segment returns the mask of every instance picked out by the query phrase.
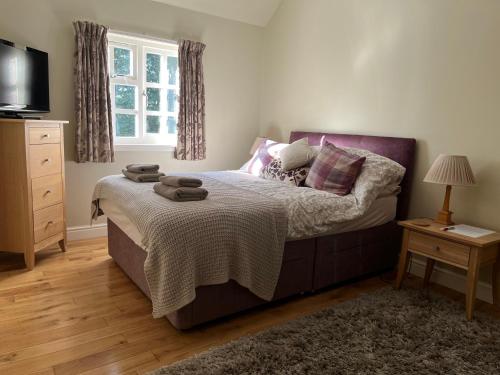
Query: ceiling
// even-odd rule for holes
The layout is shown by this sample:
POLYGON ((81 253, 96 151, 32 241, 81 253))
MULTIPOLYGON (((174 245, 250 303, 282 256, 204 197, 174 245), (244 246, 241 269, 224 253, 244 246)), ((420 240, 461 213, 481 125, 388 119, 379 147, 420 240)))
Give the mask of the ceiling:
POLYGON ((274 14, 282 0, 152 0, 174 6, 233 20, 242 22, 258 26, 266 26, 274 14))

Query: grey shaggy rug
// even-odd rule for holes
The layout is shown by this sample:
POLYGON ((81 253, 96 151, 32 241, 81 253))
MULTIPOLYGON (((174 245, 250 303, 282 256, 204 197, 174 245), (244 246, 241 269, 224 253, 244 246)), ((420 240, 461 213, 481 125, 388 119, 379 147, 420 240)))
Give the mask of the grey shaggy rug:
POLYGON ((467 322, 463 306, 442 296, 418 290, 404 289, 398 292, 389 287, 352 300, 249 337, 244 337, 173 365, 154 371, 153 375, 258 374, 438 374, 500 374, 500 321, 476 312, 475 321, 467 322))

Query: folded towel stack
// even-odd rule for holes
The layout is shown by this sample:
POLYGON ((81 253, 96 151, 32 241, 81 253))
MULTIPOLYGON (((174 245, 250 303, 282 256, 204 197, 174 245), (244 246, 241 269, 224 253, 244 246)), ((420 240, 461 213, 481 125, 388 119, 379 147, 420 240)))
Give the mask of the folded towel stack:
POLYGON ((160 183, 154 184, 154 190, 157 194, 174 201, 182 202, 203 200, 207 197, 208 193, 207 189, 201 188, 202 182, 200 179, 187 177, 175 176, 164 176, 160 178, 160 183))
POLYGON ((157 164, 130 164, 126 166, 126 168, 129 172, 138 173, 158 173, 159 169, 159 165, 157 164))
POLYGON ((159 172, 159 165, 153 164, 128 164, 122 172, 126 177, 133 181, 141 183, 142 182, 158 182, 161 177, 166 175, 163 173, 159 172))
POLYGON ((198 188, 202 186, 202 181, 199 179, 190 177, 174 176, 164 176, 160 178, 160 182, 164 185, 174 187, 185 187, 198 188))

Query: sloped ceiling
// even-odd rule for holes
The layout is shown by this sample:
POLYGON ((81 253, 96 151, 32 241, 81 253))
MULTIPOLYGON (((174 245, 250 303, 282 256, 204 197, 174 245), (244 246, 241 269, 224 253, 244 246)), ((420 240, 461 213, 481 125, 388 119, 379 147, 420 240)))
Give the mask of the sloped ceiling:
POLYGON ((152 0, 178 7, 187 9, 232 20, 238 21, 262 27, 266 26, 274 14, 282 0, 152 0))

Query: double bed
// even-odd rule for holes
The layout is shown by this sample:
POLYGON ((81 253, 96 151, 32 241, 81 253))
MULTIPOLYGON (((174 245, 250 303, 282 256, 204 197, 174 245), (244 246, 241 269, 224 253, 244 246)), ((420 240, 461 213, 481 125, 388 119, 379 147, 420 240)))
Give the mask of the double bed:
MULTIPOLYGON (((331 196, 318 194, 313 195, 310 188, 295 188, 287 190, 278 183, 265 182, 256 177, 243 175, 237 172, 228 172, 223 175, 207 174, 201 176, 213 191, 214 201, 235 198, 225 191, 217 192, 218 180, 235 184, 243 195, 248 194, 250 198, 265 195, 263 205, 281 201, 287 204, 288 221, 280 222, 279 215, 272 216, 262 211, 263 226, 253 223, 256 231, 277 228, 278 236, 287 236, 283 251, 276 257, 261 251, 254 266, 257 277, 234 277, 229 273, 200 281, 199 274, 191 275, 196 283, 189 294, 179 304, 169 304, 170 308, 156 311, 156 316, 165 316, 177 329, 184 329, 266 303, 270 300, 277 300, 301 293, 312 292, 345 281, 389 269, 396 263, 401 233, 394 220, 404 219, 407 215, 415 149, 415 139, 302 132, 291 132, 290 143, 302 138, 308 138, 310 145, 319 145, 323 138, 337 146, 365 150, 392 160, 406 169, 398 195, 377 196, 361 214, 349 216, 349 208, 353 213, 362 204, 356 196, 352 197, 351 205, 342 213, 347 220, 329 221, 328 202, 331 196), (268 276, 266 266, 277 269, 275 280, 271 280, 272 294, 255 284, 268 276), (311 203, 320 202, 318 207, 311 203)), ((168 287, 175 295, 177 279, 165 276, 153 283, 146 272, 152 263, 171 263, 172 257, 166 259, 152 257, 150 244, 144 242, 147 226, 140 225, 133 211, 125 210, 119 199, 111 199, 112 195, 101 194, 98 207, 108 216, 108 239, 109 253, 126 274, 153 302, 153 308, 158 297, 158 285, 168 287)), ((175 255, 175 262, 189 253, 195 227, 191 231, 177 225, 175 219, 168 218, 171 222, 166 228, 175 228, 174 233, 183 232, 185 249, 175 255)), ((114 183, 122 190, 136 195, 138 201, 144 196, 135 186, 121 178, 114 183)), ((200 265, 195 258, 190 268, 185 266, 182 258, 180 269, 187 274, 200 265)), ((332 217, 338 215, 342 205, 331 204, 337 212, 332 212, 332 217)), ((211 213, 216 216, 218 211, 213 207, 211 213)), ((194 216, 197 206, 192 206, 194 216)), ((257 217, 261 211, 254 210, 257 217)), ((180 209, 191 209, 184 205, 180 209)), ((242 200, 246 205, 249 199, 242 200)), ((233 220, 239 217, 236 212, 233 220)), ((275 241, 268 246, 281 242, 275 241)))

